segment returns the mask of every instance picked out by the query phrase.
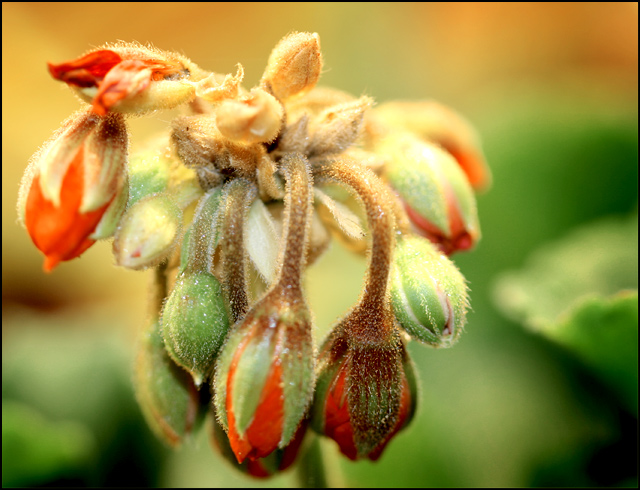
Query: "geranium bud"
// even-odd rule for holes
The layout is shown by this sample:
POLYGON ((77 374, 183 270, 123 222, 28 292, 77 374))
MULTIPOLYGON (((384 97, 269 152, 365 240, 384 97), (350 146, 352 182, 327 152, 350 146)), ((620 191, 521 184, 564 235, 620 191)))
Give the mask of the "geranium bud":
POLYGON ((239 99, 224 100, 216 110, 216 124, 218 129, 223 136, 235 142, 243 144, 266 143, 273 141, 280 131, 284 110, 280 102, 274 97, 262 89, 256 87, 248 95, 239 99))
POLYGON ((175 361, 192 375, 197 386, 211 374, 216 356, 228 331, 229 321, 221 286, 215 276, 209 272, 217 235, 217 216, 221 191, 217 188, 207 193, 202 199, 196 211, 188 240, 185 244, 187 249, 187 265, 178 277, 173 288, 163 308, 162 317, 162 332, 166 348, 175 361))
POLYGON ((144 269, 159 264, 168 257, 175 247, 182 230, 182 210, 165 194, 153 194, 138 201, 126 211, 115 234, 113 249, 117 264, 132 269, 144 269))
POLYGON ((478 135, 476 131, 468 121, 452 109, 434 101, 411 102, 407 101, 395 101, 382 104, 375 109, 376 115, 383 119, 385 123, 399 129, 410 131, 424 140, 439 144, 454 157, 466 175, 472 187, 477 190, 485 190, 491 185, 491 173, 483 155, 478 135))
POLYGON ((415 411, 417 389, 413 367, 403 344, 396 332, 385 339, 378 339, 373 343, 364 342, 349 335, 349 322, 355 321, 358 313, 354 312, 337 327, 321 349, 318 358, 318 378, 312 414, 312 427, 318 432, 335 440, 343 454, 352 460, 368 458, 374 461, 378 459, 386 446, 396 433, 409 423, 415 411))
POLYGON ((362 131, 365 111, 372 106, 374 100, 369 97, 364 96, 356 100, 327 108, 314 120, 311 133, 311 140, 309 144, 309 154, 314 156, 327 155, 343 152, 357 140, 362 131))
POLYGON ((314 385, 314 364, 311 315, 302 291, 301 277, 312 207, 312 188, 308 161, 300 155, 286 155, 281 161, 281 169, 286 179, 284 236, 281 266, 275 284, 246 314, 233 328, 218 358, 215 376, 215 404, 220 423, 227 431, 231 446, 240 464, 246 459, 262 458, 290 443, 312 400, 314 385))
POLYGON ((217 363, 215 384, 217 412, 223 425, 227 427, 231 445, 240 463, 247 458, 252 459, 265 457, 279 447, 283 448, 290 442, 311 401, 314 383, 313 362, 313 350, 310 313, 302 298, 288 298, 288 292, 278 287, 257 303, 231 333, 224 346, 217 363))
POLYGON ((301 33, 297 32, 290 34, 282 39, 271 52, 265 72, 262 78, 262 83, 269 88, 278 99, 283 100, 297 94, 305 92, 313 88, 319 79, 322 68, 322 58, 320 47, 319 37, 317 33, 301 33))
POLYGON ((453 158, 438 146, 421 141, 415 136, 408 133, 394 133, 383 141, 378 147, 378 151, 388 157, 384 175, 403 201, 407 215, 417 231, 438 245, 441 250, 448 254, 472 248, 480 238, 480 231, 474 194, 464 174, 453 158))
POLYGON ((162 316, 162 329, 165 345, 172 358, 192 375, 196 386, 200 386, 202 380, 210 374, 218 351, 223 342, 228 330, 229 322, 220 284, 213 274, 203 271, 193 272, 184 271, 177 279, 173 289, 164 306, 162 316))
POLYGON ((120 43, 115 45, 93 50, 77 59, 59 64, 48 63, 50 73, 53 77, 66 83, 84 100, 92 104, 92 109, 96 114, 103 115, 109 112, 142 113, 158 109, 172 108, 189 101, 195 97, 195 87, 193 83, 203 78, 206 73, 182 55, 130 43, 120 43))
POLYGON ((402 327, 416 340, 437 347, 448 347, 454 344, 459 337, 465 323, 466 313, 469 303, 465 279, 454 264, 444 255, 439 252, 429 241, 417 236, 407 236, 399 239, 395 251, 391 288, 391 297, 395 315, 402 327))
POLYGON ((127 146, 127 134, 123 118, 119 114, 103 118, 84 112, 78 112, 64 122, 61 128, 45 146, 32 158, 22 183, 19 202, 19 214, 23 216, 25 225, 34 243, 46 256, 44 269, 50 272, 59 262, 76 258, 105 233, 104 229, 95 238, 91 237, 109 209, 109 221, 114 218, 113 213, 121 213, 122 209, 118 207, 121 202, 116 196, 121 196, 126 180, 125 170, 127 146), (111 207, 113 200, 118 201, 111 207))
POLYGON ((258 458, 254 460, 246 459, 239 465, 226 433, 217 421, 211 419, 209 430, 211 444, 228 462, 241 471, 255 478, 267 478, 287 469, 295 462, 307 431, 308 423, 306 418, 299 426, 292 440, 287 446, 282 449, 277 449, 267 456, 263 458, 258 458))
POLYGON ((199 400, 199 394, 189 374, 173 362, 165 349, 159 325, 159 320, 155 319, 149 323, 143 334, 139 344, 133 379, 136 397, 148 424, 153 431, 159 438, 172 447, 177 447, 192 430, 197 417, 199 400))

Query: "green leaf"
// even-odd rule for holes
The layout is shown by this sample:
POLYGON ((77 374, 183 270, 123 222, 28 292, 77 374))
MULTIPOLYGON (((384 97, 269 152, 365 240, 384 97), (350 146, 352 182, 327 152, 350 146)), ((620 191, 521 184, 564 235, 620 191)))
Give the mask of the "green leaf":
POLYGON ((638 322, 638 253, 637 214, 625 219, 609 218, 576 230, 560 241, 543 247, 536 251, 522 271, 505 273, 497 282, 494 297, 498 307, 509 317, 524 324, 528 328, 569 349, 589 367, 593 373, 618 394, 628 409, 637 412, 638 322))

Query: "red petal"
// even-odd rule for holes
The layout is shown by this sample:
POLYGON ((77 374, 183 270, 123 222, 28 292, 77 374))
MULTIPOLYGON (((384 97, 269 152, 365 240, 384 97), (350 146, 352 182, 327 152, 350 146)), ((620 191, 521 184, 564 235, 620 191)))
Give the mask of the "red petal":
POLYGON ((443 145, 448 152, 455 158, 467 177, 471 185, 475 189, 483 189, 487 187, 489 182, 489 172, 482 156, 470 151, 465 151, 454 145, 443 143, 443 145))
POLYGON ((95 242, 87 237, 93 232, 100 221, 110 202, 95 211, 83 214, 78 211, 82 198, 84 182, 83 178, 84 170, 82 162, 82 147, 70 164, 62 184, 60 196, 60 206, 57 207, 43 196, 40 186, 38 174, 33 180, 27 199, 25 217, 25 223, 28 231, 34 243, 46 256, 43 270, 50 272, 59 262, 73 259, 81 254, 95 242))
POLYGON ((327 436, 335 440, 339 446, 341 452, 346 456, 352 460, 357 460, 357 450, 355 446, 353 434, 353 429, 350 422, 349 409, 345 389, 345 385, 347 369, 343 366, 338 373, 336 378, 329 390, 327 396, 325 403, 324 412, 325 421, 324 426, 324 431, 327 436))
POLYGON ((124 60, 111 69, 99 86, 99 89, 93 100, 93 108, 95 113, 99 115, 104 115, 115 105, 122 100, 140 93, 148 87, 152 77, 152 72, 144 61, 137 60, 124 60))
POLYGON ((112 68, 123 60, 116 52, 109 50, 98 50, 90 53, 75 60, 56 65, 48 62, 48 67, 51 74, 55 79, 63 81, 68 84, 80 87, 97 87, 99 83, 112 68))

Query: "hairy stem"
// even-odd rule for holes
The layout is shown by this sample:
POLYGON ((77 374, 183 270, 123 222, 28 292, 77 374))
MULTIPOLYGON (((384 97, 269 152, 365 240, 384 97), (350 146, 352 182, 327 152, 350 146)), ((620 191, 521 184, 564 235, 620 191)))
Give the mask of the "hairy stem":
POLYGON ((385 304, 387 299, 388 281, 393 251, 395 223, 393 208, 383 184, 374 173, 356 163, 340 160, 333 160, 330 165, 320 167, 317 173, 318 177, 346 185, 353 189, 362 201, 367 215, 368 224, 372 235, 372 240, 368 271, 363 294, 360 302, 361 306, 377 308, 385 304))
POLYGON ((286 290, 298 295, 301 288, 301 281, 305 258, 311 217, 313 193, 312 180, 307 159, 300 154, 286 154, 281 161, 281 167, 286 181, 285 198, 284 202, 285 210, 283 223, 284 251, 280 261, 282 265, 279 273, 278 284, 285 286, 286 290))
POLYGON ((300 460, 297 466, 297 474, 300 486, 303 488, 327 488, 327 484, 320 441, 318 436, 312 435, 313 439, 306 451, 301 454, 300 460))
POLYGON ((232 181, 227 185, 223 199, 225 206, 225 215, 222 229, 223 239, 222 243, 224 280, 223 284, 231 310, 231 319, 234 323, 245 314, 249 306, 246 282, 246 255, 244 247, 244 225, 249 206, 255 197, 257 191, 254 184, 247 180, 238 178, 232 181))

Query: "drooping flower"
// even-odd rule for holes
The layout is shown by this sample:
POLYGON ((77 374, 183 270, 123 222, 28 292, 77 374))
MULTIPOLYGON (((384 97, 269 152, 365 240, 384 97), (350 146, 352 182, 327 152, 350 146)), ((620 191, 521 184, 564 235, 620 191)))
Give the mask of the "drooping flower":
POLYGON ((121 43, 94 50, 74 60, 58 64, 48 63, 49 71, 54 78, 69 84, 83 100, 91 103, 94 114, 103 115, 109 112, 142 113, 158 109, 171 108, 194 99, 196 90, 193 83, 203 78, 206 73, 185 57, 178 54, 135 44, 121 43))
POLYGON ((60 262, 78 257, 98 239, 106 237, 113 233, 117 221, 113 215, 123 213, 127 195, 126 176, 127 133, 122 115, 102 117, 86 112, 78 112, 65 121, 62 127, 46 145, 33 157, 22 184, 19 212, 24 218, 25 225, 34 243, 45 255, 44 269, 49 272, 60 262), (110 222, 110 226, 101 226, 102 220, 110 222))

